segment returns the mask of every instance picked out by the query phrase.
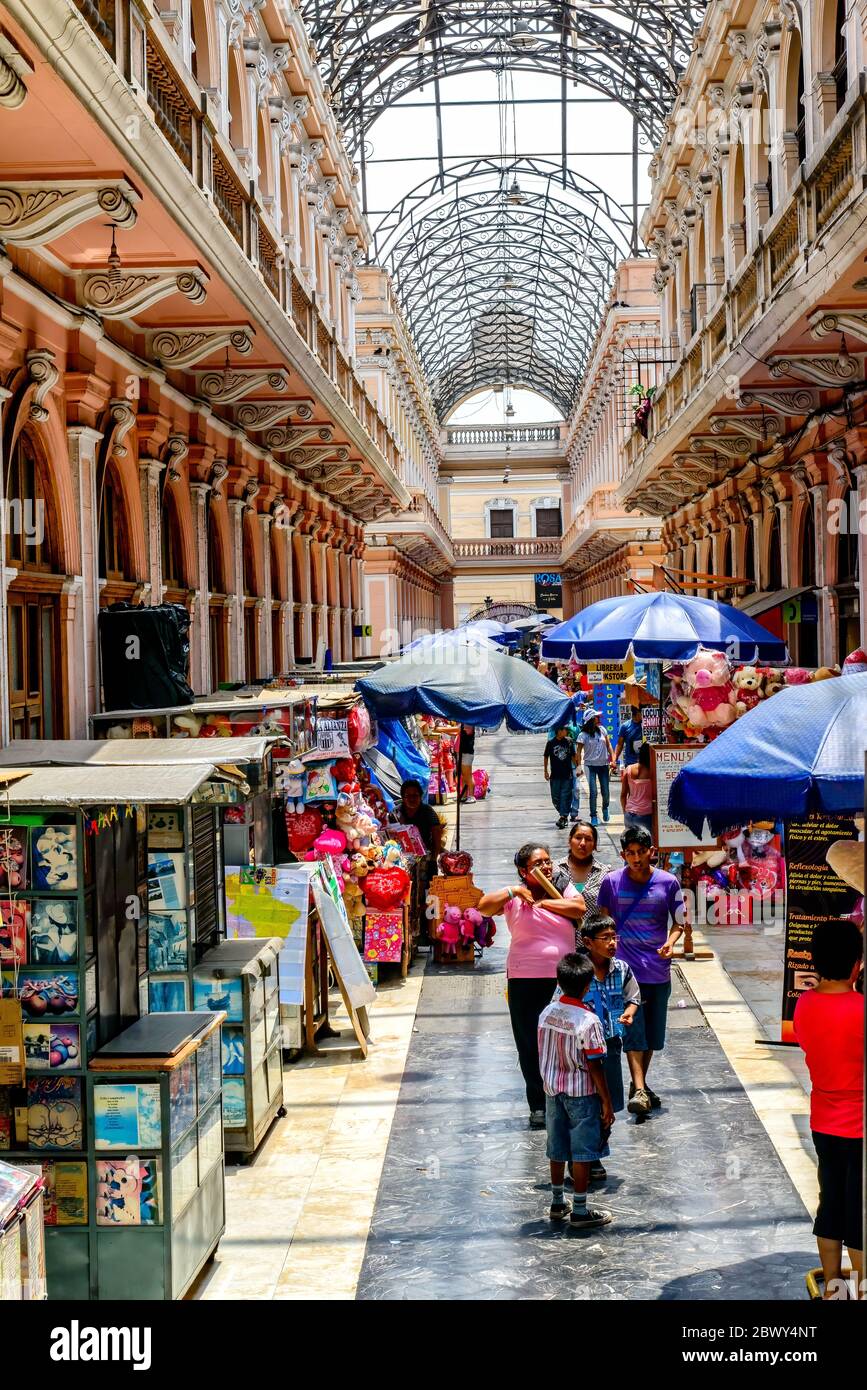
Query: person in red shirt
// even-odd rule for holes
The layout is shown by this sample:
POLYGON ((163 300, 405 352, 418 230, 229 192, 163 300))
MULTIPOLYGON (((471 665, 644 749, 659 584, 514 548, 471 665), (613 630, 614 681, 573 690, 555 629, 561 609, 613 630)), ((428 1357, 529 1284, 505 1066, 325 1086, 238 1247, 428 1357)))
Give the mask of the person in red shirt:
POLYGON ((813 964, 818 977, 815 987, 801 995, 795 1007, 793 1025, 797 1041, 804 1051, 812 1083, 810 1118, 812 1136, 818 1159, 819 1205, 813 1229, 823 1272, 826 1299, 839 1297, 842 1289, 842 1248, 845 1243, 856 1280, 855 1297, 863 1297, 863 1255, 862 1166, 864 1086, 864 997, 852 987, 862 964, 863 936, 852 920, 840 919, 818 925, 810 942, 813 964))

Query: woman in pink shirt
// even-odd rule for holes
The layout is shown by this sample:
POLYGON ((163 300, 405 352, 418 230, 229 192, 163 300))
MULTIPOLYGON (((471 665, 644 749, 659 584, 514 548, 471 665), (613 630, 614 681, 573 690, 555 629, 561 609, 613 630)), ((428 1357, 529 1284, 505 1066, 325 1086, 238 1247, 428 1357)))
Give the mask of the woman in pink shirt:
POLYGON ((842 919, 820 924, 813 933, 810 952, 818 979, 814 988, 799 996, 792 1021, 797 1041, 804 1050, 812 1084, 810 1118, 812 1136, 818 1159, 819 1204, 814 1227, 824 1278, 824 1299, 842 1297, 842 1250, 845 1243, 856 1280, 856 1297, 863 1297, 863 1241, 862 1172, 864 1081, 864 997, 853 988, 863 957, 863 936, 853 921, 842 919))
POLYGON ((653 824, 653 782, 650 764, 650 744, 642 743, 638 747, 637 762, 626 767, 621 775, 621 805, 624 812, 625 827, 642 826, 652 832, 653 824))
POLYGON ((508 1000, 512 1028, 530 1110, 530 1128, 545 1129, 545 1096, 538 1057, 538 1019, 543 1009, 550 1003, 556 988, 557 966, 561 958, 575 949, 575 923, 581 920, 585 911, 584 899, 571 884, 566 887, 564 897, 552 899, 531 874, 538 866, 550 881, 553 867, 548 846, 528 842, 514 855, 520 881, 517 885, 486 894, 477 906, 484 915, 504 914, 511 938, 507 960, 508 1000))

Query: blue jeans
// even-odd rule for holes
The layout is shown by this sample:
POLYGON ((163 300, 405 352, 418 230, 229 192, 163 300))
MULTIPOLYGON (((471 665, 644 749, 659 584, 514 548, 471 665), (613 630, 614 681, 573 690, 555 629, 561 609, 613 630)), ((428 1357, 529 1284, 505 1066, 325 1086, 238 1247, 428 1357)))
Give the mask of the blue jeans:
POLYGON ((652 814, 645 815, 632 812, 626 810, 624 817, 625 827, 645 828, 652 833, 653 825, 653 819, 652 814))
POLYGON ((597 766, 587 764, 586 769, 589 788, 590 819, 595 819, 597 815, 597 785, 601 792, 603 813, 608 811, 610 793, 608 764, 597 766))
POLYGON ((567 778, 551 778, 549 782, 551 798, 560 818, 568 818, 571 812, 574 777, 570 774, 567 778))

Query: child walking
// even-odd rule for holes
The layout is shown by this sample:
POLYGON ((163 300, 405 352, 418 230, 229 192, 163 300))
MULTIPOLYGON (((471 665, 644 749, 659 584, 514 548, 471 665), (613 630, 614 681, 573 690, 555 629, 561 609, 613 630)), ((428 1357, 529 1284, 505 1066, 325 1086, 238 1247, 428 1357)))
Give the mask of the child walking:
MULTIPOLYGON (((626 961, 617 957, 617 939, 615 923, 609 916, 593 918, 581 926, 581 936, 595 973, 584 997, 584 1002, 591 1007, 601 1023, 607 1046, 605 1069, 613 1113, 623 1110, 625 1103, 622 1070, 622 1043, 624 1028, 632 1023, 641 1001, 640 990, 635 975, 626 961)), ((591 1166, 590 1181, 603 1181, 607 1175, 603 1165, 599 1163, 591 1166)))
POLYGON ((551 1220, 569 1219, 573 1228, 589 1229, 608 1225, 612 1219, 610 1211, 588 1209, 587 1196, 592 1164, 599 1164, 609 1151, 607 1141, 614 1118, 604 1064, 607 1053, 605 1038, 600 1020, 583 1000, 595 972, 588 956, 571 953, 562 957, 557 966, 557 978, 562 994, 541 1012, 538 1030, 539 1060, 546 1098, 547 1155, 550 1161, 552 1199, 549 1213, 551 1220), (563 1194, 566 1164, 571 1163, 574 1193, 571 1209, 563 1194))

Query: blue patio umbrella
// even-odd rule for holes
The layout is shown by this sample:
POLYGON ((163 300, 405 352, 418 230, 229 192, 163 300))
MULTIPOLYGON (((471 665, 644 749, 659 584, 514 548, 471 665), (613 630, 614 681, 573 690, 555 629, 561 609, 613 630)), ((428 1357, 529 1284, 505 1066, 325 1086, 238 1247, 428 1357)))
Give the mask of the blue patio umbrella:
POLYGON ((472 635, 446 635, 449 641, 420 642, 397 659, 355 683, 376 716, 399 718, 411 714, 427 714, 483 728, 497 728, 503 720, 511 731, 543 731, 563 720, 571 710, 570 699, 530 665, 515 660, 504 652, 481 645, 472 635))
MULTIPOLYGON (((436 645, 422 643, 368 677, 356 681, 356 687, 377 717, 400 718, 412 714, 426 714, 481 728, 497 728, 504 720, 511 731, 542 731, 567 721, 572 709, 570 698, 532 667, 500 651, 481 646, 477 636, 464 634, 460 639, 436 645)), ((460 848, 460 798, 457 804, 456 843, 460 848)))
POLYGON ((778 819, 805 816, 814 811, 848 815, 863 812, 865 753, 867 746, 867 673, 786 688, 746 713, 697 754, 675 777, 669 795, 669 814, 699 835, 706 817, 714 834, 752 819, 778 819))
POLYGON ((691 660, 700 647, 728 651, 737 661, 787 661, 788 653, 784 643, 752 619, 731 606, 716 601, 664 591, 653 591, 599 601, 545 633, 540 652, 545 659, 569 659, 573 654, 578 661, 623 660, 630 654, 640 661, 691 660))

